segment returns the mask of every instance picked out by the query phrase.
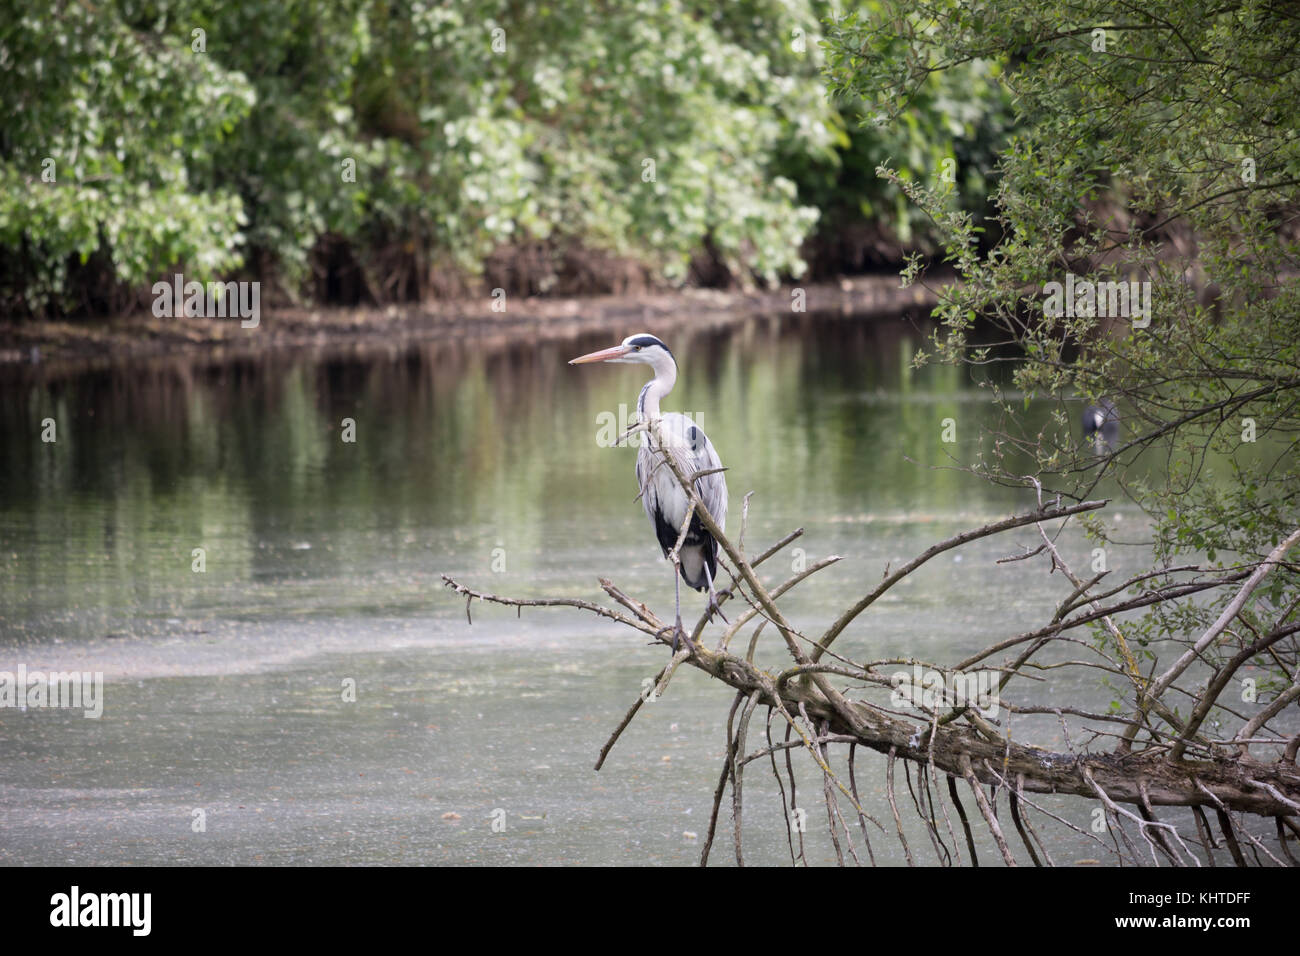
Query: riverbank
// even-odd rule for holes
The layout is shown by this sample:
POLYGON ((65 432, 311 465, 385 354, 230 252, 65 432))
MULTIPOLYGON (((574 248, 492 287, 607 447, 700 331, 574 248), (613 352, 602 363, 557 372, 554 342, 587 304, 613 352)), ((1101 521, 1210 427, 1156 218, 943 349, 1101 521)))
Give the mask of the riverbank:
POLYGON ((922 287, 903 289, 897 275, 873 275, 761 292, 696 289, 618 296, 508 299, 504 311, 494 311, 492 297, 440 301, 419 306, 360 309, 281 309, 262 313, 255 328, 243 328, 238 318, 158 318, 146 310, 105 321, 0 322, 0 371, 40 366, 75 370, 125 360, 183 353, 223 358, 272 349, 347 349, 370 345, 389 346, 444 339, 501 340, 526 336, 547 339, 570 338, 585 332, 605 330, 625 334, 644 329, 668 332, 682 325, 725 327, 757 314, 788 315, 791 311, 834 312, 867 316, 933 306, 935 296, 922 287), (803 291, 802 311, 797 308, 799 290, 803 291))

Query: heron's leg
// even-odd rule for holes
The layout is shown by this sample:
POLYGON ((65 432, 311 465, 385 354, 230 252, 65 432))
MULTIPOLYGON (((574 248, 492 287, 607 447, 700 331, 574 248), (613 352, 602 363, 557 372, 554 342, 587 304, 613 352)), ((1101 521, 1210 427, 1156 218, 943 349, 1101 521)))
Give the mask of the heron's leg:
POLYGON ((710 615, 716 613, 726 623, 730 623, 721 610, 718 600, 718 595, 714 587, 713 580, 706 561, 703 565, 708 585, 709 599, 708 611, 710 615))
MULTIPOLYGON (((672 563, 675 588, 675 606, 676 612, 672 646, 672 650, 675 655, 680 642, 684 639, 689 648, 691 644, 690 638, 686 636, 682 623, 680 611, 680 564, 675 555, 672 563)), ((695 648, 691 647, 692 653, 695 648)))
POLYGON ((675 587, 675 594, 676 634, 674 638, 674 652, 676 649, 677 636, 683 632, 680 611, 680 579, 679 568, 674 561, 673 575, 675 587))

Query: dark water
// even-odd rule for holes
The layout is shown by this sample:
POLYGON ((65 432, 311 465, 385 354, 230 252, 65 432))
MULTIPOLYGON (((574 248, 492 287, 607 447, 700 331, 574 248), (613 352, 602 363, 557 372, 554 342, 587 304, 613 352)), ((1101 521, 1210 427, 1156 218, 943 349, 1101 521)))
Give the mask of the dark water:
MULTIPOLYGON (((475 606, 473 627, 439 574, 503 595, 604 597, 595 580, 605 575, 670 616, 673 582, 634 495, 633 451, 599 443, 600 418, 633 403, 646 371, 626 366, 569 368, 567 358, 618 341, 631 327, 606 337, 485 349, 450 343, 340 358, 285 354, 215 365, 153 360, 64 379, 12 374, 0 386, 0 667, 104 672, 103 718, 68 710, 0 708, 0 863, 694 863, 706 828, 732 693, 696 672, 679 673, 665 698, 645 707, 599 774, 591 769, 603 741, 668 653, 607 622, 573 611, 475 606), (54 419, 57 441, 42 442, 43 420, 54 419)), ((753 491, 748 539, 755 548, 803 525, 801 547, 767 566, 770 580, 832 552, 846 559, 790 594, 787 615, 813 633, 897 563, 945 536, 1032 503, 1025 491, 992 487, 944 465, 965 461, 993 408, 960 370, 907 368, 920 336, 912 321, 802 317, 782 322, 758 318, 728 331, 670 337, 682 374, 664 408, 694 412, 728 465, 735 530, 743 492, 753 491), (955 419, 957 443, 940 441, 943 419, 955 419)), ((1036 565, 994 563, 1034 539, 1028 530, 941 557, 846 631, 836 650, 859 657, 911 656, 944 662, 1050 617, 1063 583, 1036 565)), ((752 764, 745 821, 749 862, 789 862, 780 797, 771 776, 752 764)), ((832 862, 818 777, 797 760, 809 805, 808 859, 832 862)), ((859 754, 857 780, 870 811, 887 819, 882 760, 859 754)), ((1095 843, 1057 827, 1058 863, 1105 856, 1095 843)), ((1064 688, 1104 708, 1107 688, 1074 683, 1064 688)), ((1084 566, 1090 545, 1067 532, 1064 551, 1084 566)), ((881 862, 903 862, 895 839, 874 840, 881 862)), ((1025 724, 1051 746, 1063 746, 1059 726, 1025 724)), ((732 861, 729 816, 713 858, 732 861)), ((1049 802, 1084 827, 1088 806, 1049 802)), ((936 858, 918 828, 912 846, 926 863, 936 858)), ((1016 699, 1037 703, 1044 691, 1026 683, 1016 699)))

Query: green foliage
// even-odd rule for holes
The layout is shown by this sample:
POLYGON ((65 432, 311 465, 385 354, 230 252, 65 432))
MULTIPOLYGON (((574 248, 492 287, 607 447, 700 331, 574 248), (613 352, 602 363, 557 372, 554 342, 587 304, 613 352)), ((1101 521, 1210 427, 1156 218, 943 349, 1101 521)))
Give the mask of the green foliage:
POLYGON ((139 34, 123 18, 98 16, 79 4, 67 4, 54 11, 32 9, 0 18, 0 96, 6 121, 0 136, 0 243, 8 260, 0 270, 0 302, 37 312, 64 291, 70 263, 85 263, 99 249, 108 251, 116 275, 126 283, 151 282, 169 264, 184 261, 207 273, 236 266, 244 218, 238 196, 228 189, 197 189, 194 169, 254 106, 255 92, 245 77, 222 68, 214 59, 192 56, 181 33, 139 34))
POLYGON ((895 232, 911 240, 918 222, 896 188, 864 175, 890 156, 932 170, 944 156, 958 156, 964 183, 980 189, 980 146, 985 101, 996 95, 983 67, 930 85, 904 132, 857 128, 861 107, 849 98, 833 105, 824 94, 819 20, 830 8, 820 0, 747 0, 720 5, 694 0, 625 0, 596 6, 581 2, 316 2, 233 3, 228 0, 107 0, 100 4, 34 4, 0 24, 0 101, 12 121, 0 135, 0 242, 13 266, 0 272, 0 298, 26 311, 71 309, 69 271, 98 255, 111 261, 110 278, 138 288, 180 267, 205 280, 241 267, 280 276, 291 295, 302 291, 323 237, 345 241, 376 299, 397 295, 386 276, 397 254, 423 273, 441 267, 472 276, 499 247, 536 241, 629 257, 671 281, 685 280, 693 257, 708 248, 741 283, 802 274, 800 247, 824 207, 880 219, 899 216, 895 232), (41 180, 44 158, 55 159, 57 182, 41 180))
MULTIPOLYGON (((1156 560, 1166 566, 1191 556, 1222 565, 1258 561, 1295 527, 1300 478, 1293 445, 1300 423, 1300 305, 1295 214, 1300 205, 1300 42, 1300 23, 1275 3, 1248 2, 1210 11, 1192 0, 1160 0, 1135 6, 1103 0, 1070 3, 1046 18, 1036 1, 873 3, 869 15, 849 14, 829 33, 837 87, 895 117, 916 88, 987 58, 1002 59, 1000 81, 1015 101, 1016 131, 1001 155, 996 203, 1001 239, 982 251, 979 230, 948 188, 910 180, 893 167, 880 170, 937 223, 945 254, 964 282, 945 290, 934 354, 948 361, 1010 363, 1011 376, 987 380, 1005 410, 1005 430, 987 447, 978 469, 995 480, 1016 481, 1006 456, 1031 452, 1043 479, 1068 495, 1083 496, 1113 476, 1152 517, 1156 560), (1150 281, 1152 312, 1147 329, 1134 317, 1051 315, 1045 308, 1047 282, 1064 282, 1068 272, 1080 279, 1150 281), (1125 425, 1120 445, 1101 467, 1078 438, 1079 400, 1116 399, 1125 425), (1045 430, 1021 428, 1024 401, 1036 397, 1058 402, 1058 412, 1045 430)), ((1162 635, 1187 633, 1211 618, 1221 601, 1187 605, 1147 623, 1162 635)), ((1294 572, 1278 571, 1259 616, 1266 630, 1299 591, 1294 572)), ((914 281, 925 266, 917 259, 905 274, 914 281)))
POLYGON ((878 167, 885 164, 896 171, 900 180, 952 190, 960 206, 978 221, 990 209, 997 156, 1011 131, 1012 115, 1009 92, 998 82, 1002 69, 1000 57, 992 54, 925 75, 907 89, 906 99, 884 104, 862 97, 856 77, 868 62, 888 72, 896 73, 902 50, 893 44, 868 54, 863 44, 846 44, 846 39, 881 12, 879 3, 867 3, 831 23, 826 48, 826 73, 837 103, 853 133, 843 153, 843 164, 871 185, 855 189, 863 216, 886 218, 903 244, 931 252, 934 235, 929 212, 911 201, 900 187, 875 175, 878 167))

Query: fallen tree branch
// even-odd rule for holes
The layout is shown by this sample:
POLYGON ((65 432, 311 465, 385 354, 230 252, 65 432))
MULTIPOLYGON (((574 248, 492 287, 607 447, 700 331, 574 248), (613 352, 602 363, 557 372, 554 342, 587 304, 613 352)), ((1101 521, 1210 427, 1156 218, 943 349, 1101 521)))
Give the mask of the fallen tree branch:
MULTIPOLYGON (((1135 824, 1154 861, 1202 865, 1173 824, 1157 819, 1155 807, 1189 807, 1210 864, 1214 845, 1202 808, 1214 807, 1234 862, 1246 862, 1230 814, 1275 816, 1283 834, 1300 808, 1300 772, 1294 764, 1300 738, 1255 736, 1300 694, 1300 679, 1247 721, 1231 741, 1211 741, 1196 735, 1212 704, 1240 663, 1269 650, 1300 627, 1287 624, 1253 640, 1219 668, 1184 726, 1159 698, 1170 691, 1192 694, 1178 682, 1185 658, 1222 634, 1271 567, 1277 566, 1300 530, 1259 565, 1191 581, 1174 581, 1168 576, 1201 568, 1171 568, 1160 585, 1149 588, 1152 572, 1129 579, 1147 588, 1143 593, 1103 604, 1125 586, 1090 597, 1102 574, 1085 581, 1071 571, 1041 523, 1100 508, 1104 502, 1040 508, 949 537, 890 574, 835 621, 810 649, 776 602, 798 584, 840 560, 830 555, 769 588, 754 569, 803 534, 796 529, 748 562, 718 526, 670 455, 663 459, 687 493, 692 515, 716 538, 736 594, 748 603, 712 649, 700 643, 680 649, 631 705, 600 751, 597 770, 645 702, 658 698, 684 663, 731 687, 735 698, 728 720, 728 745, 701 860, 706 865, 727 784, 731 784, 736 863, 743 865, 744 768, 768 756, 789 813, 797 808, 792 753, 804 751, 821 772, 830 842, 838 859, 859 858, 840 796, 853 805, 872 862, 867 822, 886 832, 859 799, 854 759, 859 747, 880 753, 885 761, 887 800, 905 860, 914 866, 894 791, 894 764, 899 760, 918 771, 913 803, 943 862, 961 861, 938 775, 949 777, 949 797, 959 816, 973 864, 977 862, 971 824, 952 782, 959 776, 966 782, 1005 864, 1016 864, 984 784, 1007 788, 1015 828, 1035 865, 1053 865, 1044 840, 1035 831, 1026 808, 1075 830, 1079 829, 1029 799, 1034 793, 1100 798, 1113 823, 1114 853, 1138 859, 1124 821, 1135 824), (1022 743, 964 704, 941 714, 938 706, 891 707, 845 696, 894 688, 883 667, 923 663, 897 657, 861 664, 827 649, 844 627, 883 593, 937 554, 990 534, 1036 524, 1044 543, 1039 548, 1070 582, 1050 624, 991 644, 951 669, 929 664, 942 675, 959 674, 1003 651, 1024 645, 1016 659, 992 666, 999 693, 1013 675, 1036 679, 1061 669, 1092 667, 1129 678, 1141 703, 1132 717, 1067 706, 1006 706, 1006 714, 1055 713, 1061 722, 1069 753, 1022 743), (1239 589, 1220 619, 1156 680, 1141 677, 1115 615, 1177 600, 1229 584, 1239 589), (1133 736, 1114 753, 1076 748, 1064 723, 1066 713, 1105 727, 1116 723, 1135 735, 1148 708, 1168 721, 1180 738, 1161 738, 1156 731, 1135 751, 1133 736), (1119 662, 1094 646, 1098 661, 1064 660, 1041 665, 1030 658, 1050 642, 1067 641, 1089 647, 1064 632, 1101 620, 1121 647, 1119 662), (755 661, 759 637, 770 620, 792 658, 782 670, 768 671, 755 661), (767 745, 748 753, 745 742, 753 712, 767 706, 767 745), (1259 740, 1286 746, 1285 758, 1268 764, 1251 758, 1248 746, 1259 740), (849 745, 849 782, 845 783, 831 766, 829 747, 849 745), (732 638, 756 618, 760 619, 742 656, 729 650, 732 638), (787 723, 784 742, 773 742, 769 726, 775 713, 787 723), (1185 747, 1196 740, 1196 759, 1188 759, 1185 747), (777 751, 784 752, 786 775, 777 766, 777 751), (948 838, 940 838, 940 818, 947 826, 948 838)), ((511 598, 476 590, 443 575, 444 584, 465 599, 516 607, 570 607, 617 623, 669 645, 671 629, 648 607, 603 577, 598 583, 619 609, 576 598, 511 598)), ((803 835, 786 821, 792 864, 803 859, 803 835)), ((1279 859, 1249 833, 1251 853, 1279 859)), ((693 629, 698 638, 711 623, 707 611, 693 629)), ((1094 741, 1106 731, 1084 725, 1094 741)))

